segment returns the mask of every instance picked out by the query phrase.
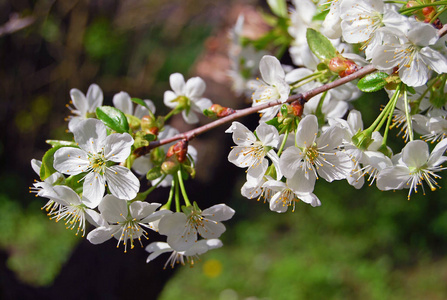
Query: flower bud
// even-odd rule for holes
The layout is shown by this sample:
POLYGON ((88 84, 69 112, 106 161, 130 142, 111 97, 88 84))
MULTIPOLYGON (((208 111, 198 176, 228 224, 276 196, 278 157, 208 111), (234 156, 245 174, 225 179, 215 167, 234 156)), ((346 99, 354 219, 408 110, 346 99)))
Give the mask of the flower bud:
POLYGON ((363 150, 367 150, 367 149, 371 144, 374 140, 372 137, 371 133, 364 131, 360 131, 352 137, 352 141, 355 146, 359 149, 363 150))
POLYGON ((337 56, 331 59, 328 66, 331 71, 338 73, 340 77, 344 77, 349 75, 357 71, 358 71, 359 68, 356 63, 348 59, 347 59, 340 55, 337 56))
POLYGON ((167 153, 166 157, 168 157, 168 158, 174 155, 175 153, 178 162, 183 163, 186 159, 188 145, 188 141, 186 140, 182 140, 178 142, 170 147, 167 153))
POLYGON ((171 175, 176 173, 178 169, 178 163, 169 160, 162 163, 161 168, 162 172, 165 174, 171 174, 171 175))

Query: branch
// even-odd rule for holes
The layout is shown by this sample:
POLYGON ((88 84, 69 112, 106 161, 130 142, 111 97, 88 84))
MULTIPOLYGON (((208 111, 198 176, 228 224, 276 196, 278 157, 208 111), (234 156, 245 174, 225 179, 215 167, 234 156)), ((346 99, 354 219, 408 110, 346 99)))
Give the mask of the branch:
POLYGON ((281 102, 278 100, 271 101, 260 105, 239 110, 232 114, 199 127, 183 133, 178 134, 172 137, 152 142, 147 146, 136 149, 133 153, 137 156, 141 156, 149 153, 151 149, 179 140, 184 140, 189 141, 199 135, 224 124, 267 108, 296 101, 302 102, 303 104, 316 95, 362 77, 375 71, 376 69, 371 65, 369 65, 352 74, 306 92, 301 94, 296 94, 289 97, 286 102, 281 102))

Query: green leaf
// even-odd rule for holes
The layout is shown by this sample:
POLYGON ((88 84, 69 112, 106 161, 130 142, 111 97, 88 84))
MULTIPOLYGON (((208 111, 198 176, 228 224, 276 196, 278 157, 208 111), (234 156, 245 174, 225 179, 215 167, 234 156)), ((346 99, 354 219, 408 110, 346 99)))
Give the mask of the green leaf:
POLYGON ((162 176, 163 174, 160 166, 157 166, 148 171, 147 175, 146 173, 146 178, 149 180, 154 180, 162 176))
POLYGON ((310 48, 313 53, 322 61, 327 63, 333 58, 337 55, 337 51, 328 38, 327 38, 319 32, 311 28, 308 28, 306 34, 307 41, 310 48))
POLYGON ((76 192, 79 194, 81 191, 82 193, 83 185, 83 180, 81 180, 85 177, 86 173, 80 173, 80 174, 69 176, 65 181, 66 185, 71 188, 76 192))
POLYGON ((111 129, 119 133, 129 132, 129 126, 127 118, 123 112, 113 107, 107 106, 101 106, 96 109, 96 114, 99 119, 107 126, 111 129))
POLYGON ((279 17, 285 18, 288 16, 287 11, 287 5, 285 0, 267 0, 267 2, 270 8, 275 15, 279 17))
POLYGON ((318 13, 313 16, 312 21, 324 21, 326 17, 329 12, 329 9, 325 10, 324 10, 318 13))
POLYGON ((153 134, 147 134, 142 137, 147 141, 152 142, 150 141, 155 141, 157 138, 157 136, 153 134))
POLYGON ((52 147, 61 146, 71 146, 75 147, 77 146, 76 142, 71 141, 57 140, 46 140, 46 143, 51 145, 52 147))
POLYGON ((137 98, 131 98, 131 100, 135 103, 140 105, 148 109, 149 110, 150 110, 146 103, 141 99, 137 98))
POLYGON ((389 75, 387 73, 381 72, 376 72, 367 75, 358 81, 357 87, 362 91, 365 92, 374 92, 382 89, 388 83, 386 79, 389 75))
MULTIPOLYGON (((40 177, 42 181, 44 180, 56 172, 56 171, 53 166, 54 160, 54 153, 59 149, 63 147, 67 147, 68 146, 58 145, 60 146, 55 146, 47 151, 44 155, 42 159, 42 163, 40 171, 40 177)), ((73 147, 75 146, 70 146, 73 147)))

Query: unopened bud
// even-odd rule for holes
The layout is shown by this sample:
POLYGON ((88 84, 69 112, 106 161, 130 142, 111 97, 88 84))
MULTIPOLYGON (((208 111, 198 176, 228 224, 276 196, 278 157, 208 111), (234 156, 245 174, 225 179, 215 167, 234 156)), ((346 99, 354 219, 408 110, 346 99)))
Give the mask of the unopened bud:
POLYGON ((295 101, 291 103, 290 106, 292 108, 294 116, 302 116, 303 112, 303 106, 299 101, 295 101))
POLYGON ((183 163, 186 159, 188 145, 188 141, 186 140, 182 140, 178 142, 170 147, 168 151, 166 156, 169 158, 175 154, 178 162, 183 163))
POLYGON ((165 174, 171 174, 171 175, 176 173, 178 168, 178 164, 173 161, 166 161, 162 163, 161 168, 162 172, 165 174))
POLYGON ((340 77, 344 77, 356 72, 359 68, 356 63, 339 55, 331 59, 328 66, 330 70, 337 73, 340 77))
POLYGON ((210 108, 205 111, 204 114, 209 117, 216 117, 220 118, 225 117, 232 114, 236 112, 234 109, 226 107, 224 107, 218 104, 213 104, 210 108))

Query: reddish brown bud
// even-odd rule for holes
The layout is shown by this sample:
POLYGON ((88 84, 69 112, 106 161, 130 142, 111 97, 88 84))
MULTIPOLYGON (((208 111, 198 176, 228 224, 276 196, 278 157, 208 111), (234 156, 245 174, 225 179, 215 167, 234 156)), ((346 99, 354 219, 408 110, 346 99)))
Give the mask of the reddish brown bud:
POLYGON ((344 77, 354 73, 359 70, 359 68, 356 63, 339 55, 331 59, 328 66, 331 71, 338 73, 340 77, 344 77))
POLYGON ((217 117, 224 117, 232 114, 235 113, 235 110, 231 108, 226 107, 222 107, 222 106, 218 104, 214 104, 208 109, 215 113, 217 117))
POLYGON ((290 105, 293 111, 293 114, 296 116, 302 116, 303 110, 303 106, 299 101, 295 101, 290 104, 290 105))
POLYGON ((168 151, 166 157, 167 155, 167 159, 175 154, 177 158, 177 160, 181 163, 183 163, 186 159, 188 145, 188 141, 186 140, 182 140, 178 142, 170 147, 168 151))

